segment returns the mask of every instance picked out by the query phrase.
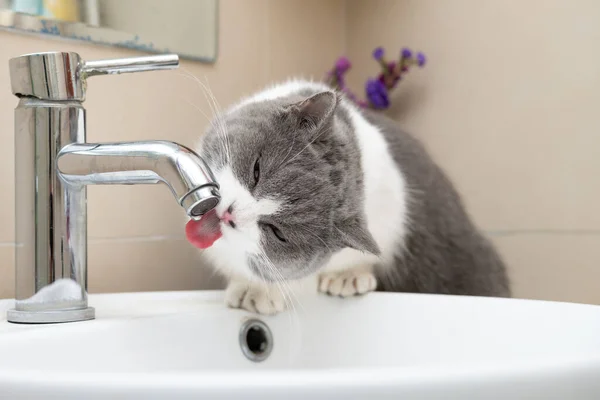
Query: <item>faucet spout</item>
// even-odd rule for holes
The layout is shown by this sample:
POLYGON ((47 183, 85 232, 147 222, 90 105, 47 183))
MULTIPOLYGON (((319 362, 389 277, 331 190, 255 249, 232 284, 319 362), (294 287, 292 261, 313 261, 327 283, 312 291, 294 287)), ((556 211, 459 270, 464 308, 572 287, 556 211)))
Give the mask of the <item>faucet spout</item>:
POLYGON ((77 143, 69 144, 62 148, 58 155, 57 168, 61 178, 69 185, 116 184, 138 184, 165 183, 189 217, 196 219, 215 207, 220 199, 218 184, 207 164, 192 150, 179 144, 167 141, 144 141, 136 142, 109 143, 105 144, 77 143))

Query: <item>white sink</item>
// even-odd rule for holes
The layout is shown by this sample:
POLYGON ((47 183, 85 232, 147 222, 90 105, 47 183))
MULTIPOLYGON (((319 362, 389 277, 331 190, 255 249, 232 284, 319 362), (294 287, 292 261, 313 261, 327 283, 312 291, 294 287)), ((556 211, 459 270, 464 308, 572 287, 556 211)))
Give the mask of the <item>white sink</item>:
POLYGON ((242 311, 226 309, 223 305, 223 293, 216 291, 90 295, 90 305, 96 307, 97 320, 57 325, 15 325, 6 322, 6 310, 12 307, 13 301, 0 300, 0 398, 120 399, 125 398, 162 399, 198 398, 257 399, 438 399, 600 399, 600 306, 486 298, 377 293, 349 300, 321 297, 305 302, 296 312, 272 317, 257 317, 271 329, 274 348, 263 362, 249 361, 240 348, 240 329, 243 323, 256 316, 242 311))

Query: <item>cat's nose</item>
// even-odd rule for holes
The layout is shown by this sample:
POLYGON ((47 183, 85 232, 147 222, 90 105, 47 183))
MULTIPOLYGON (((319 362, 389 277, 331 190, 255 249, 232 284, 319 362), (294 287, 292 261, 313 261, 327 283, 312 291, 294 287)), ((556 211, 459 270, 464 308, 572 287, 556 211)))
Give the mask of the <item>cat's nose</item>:
POLYGON ((233 212, 233 207, 231 204, 223 214, 220 218, 222 222, 229 224, 232 228, 235 228, 236 226, 234 219, 233 212))

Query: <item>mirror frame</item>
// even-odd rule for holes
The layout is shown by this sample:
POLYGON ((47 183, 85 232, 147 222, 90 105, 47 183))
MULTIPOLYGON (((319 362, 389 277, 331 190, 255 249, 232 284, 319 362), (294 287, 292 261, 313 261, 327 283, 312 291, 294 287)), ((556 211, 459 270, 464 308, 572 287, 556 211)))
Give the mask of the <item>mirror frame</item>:
POLYGON ((148 53, 158 54, 175 53, 184 59, 209 63, 216 63, 219 51, 219 1, 217 0, 215 12, 216 21, 215 25, 215 45, 214 56, 200 56, 177 52, 168 48, 158 48, 150 41, 145 40, 138 35, 115 30, 110 28, 97 27, 89 26, 82 22, 67 22, 16 12, 6 9, 0 9, 0 30, 16 33, 64 39, 135 50, 148 53))

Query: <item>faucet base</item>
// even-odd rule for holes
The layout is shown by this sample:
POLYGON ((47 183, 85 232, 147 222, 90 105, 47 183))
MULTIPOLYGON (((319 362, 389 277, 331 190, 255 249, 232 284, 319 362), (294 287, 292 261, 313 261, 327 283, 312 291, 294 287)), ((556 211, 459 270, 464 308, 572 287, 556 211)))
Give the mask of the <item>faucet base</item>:
POLYGON ((8 322, 26 324, 36 324, 59 323, 76 322, 80 321, 91 320, 95 318, 95 309, 92 307, 88 307, 84 309, 78 309, 55 311, 23 311, 12 309, 7 312, 7 318, 8 322))

